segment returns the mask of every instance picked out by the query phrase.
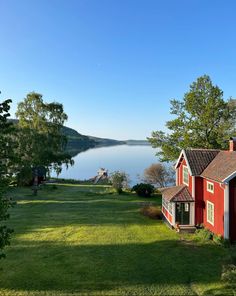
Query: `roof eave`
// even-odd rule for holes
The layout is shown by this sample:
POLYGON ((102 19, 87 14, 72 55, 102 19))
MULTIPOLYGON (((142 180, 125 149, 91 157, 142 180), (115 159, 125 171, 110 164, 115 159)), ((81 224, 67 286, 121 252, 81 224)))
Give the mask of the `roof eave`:
POLYGON ((185 161, 186 159, 186 162, 188 169, 190 173, 190 176, 193 176, 192 171, 187 158, 184 148, 181 152, 177 162, 175 166, 175 169, 177 169, 179 163, 182 156, 183 154, 185 161))
POLYGON ((236 177, 236 171, 234 172, 228 176, 223 180, 222 181, 223 183, 227 183, 235 177, 236 177))
POLYGON ((186 155, 185 150, 183 150, 184 157, 186 161, 189 171, 191 176, 193 176, 193 174, 190 166, 186 155))
POLYGON ((184 150, 181 150, 180 154, 175 166, 175 169, 177 169, 179 163, 182 156, 184 150))

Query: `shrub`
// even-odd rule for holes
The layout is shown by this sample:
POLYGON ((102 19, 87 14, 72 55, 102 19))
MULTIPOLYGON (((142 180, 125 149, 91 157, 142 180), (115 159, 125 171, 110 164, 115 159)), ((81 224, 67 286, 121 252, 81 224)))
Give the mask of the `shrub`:
POLYGON ((212 231, 211 233, 208 229, 204 228, 200 228, 202 229, 198 229, 196 232, 197 235, 200 239, 205 240, 212 240, 213 238, 213 236, 212 231))
POLYGON ((144 214, 142 215, 147 216, 152 219, 160 219, 158 220, 162 219, 162 213, 160 208, 153 206, 146 206, 140 209, 141 214, 144 214))
POLYGON ((154 193, 155 189, 153 185, 144 183, 140 183, 133 186, 132 191, 135 191, 138 196, 147 197, 149 197, 154 193))
POLYGON ((231 259, 233 264, 236 265, 236 249, 234 248, 231 255, 231 259))
POLYGON ((224 245, 224 239, 221 235, 213 234, 213 241, 218 245, 224 245))
POLYGON ((229 264, 224 266, 223 267, 223 271, 221 276, 222 280, 230 284, 231 284, 235 285, 236 281, 236 266, 233 264, 229 264))
POLYGON ((223 242, 223 246, 227 248, 230 248, 231 244, 231 243, 230 239, 224 239, 223 242))
POLYGON ((32 169, 31 167, 24 167, 18 172, 17 177, 17 185, 19 186, 23 186, 30 185, 30 182, 31 184, 33 178, 32 169))
POLYGON ((128 187, 129 179, 128 175, 124 172, 118 171, 116 171, 112 173, 111 172, 110 179, 113 189, 114 188, 118 194, 121 194, 123 191, 123 189, 128 187))

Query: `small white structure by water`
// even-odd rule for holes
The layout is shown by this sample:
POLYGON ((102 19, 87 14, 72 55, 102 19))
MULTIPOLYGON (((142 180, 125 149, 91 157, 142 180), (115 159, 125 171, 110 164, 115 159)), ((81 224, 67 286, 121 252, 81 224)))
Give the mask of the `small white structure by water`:
POLYGON ((108 170, 107 170, 104 168, 100 168, 97 173, 97 177, 96 175, 94 182, 95 184, 100 180, 108 178, 108 170))

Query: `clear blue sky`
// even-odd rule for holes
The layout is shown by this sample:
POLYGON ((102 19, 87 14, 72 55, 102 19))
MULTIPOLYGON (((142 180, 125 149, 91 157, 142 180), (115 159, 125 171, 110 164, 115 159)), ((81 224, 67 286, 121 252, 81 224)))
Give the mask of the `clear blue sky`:
POLYGON ((200 75, 209 74, 214 82, 222 88, 226 99, 230 96, 236 97, 236 1, 199 0, 48 0, 0 0, 0 88, 2 92, 1 98, 13 98, 12 113, 15 113, 17 103, 23 99, 26 93, 33 91, 42 93, 46 101, 55 100, 62 103, 69 117, 67 125, 85 134, 122 139, 134 138, 143 139, 150 135, 152 130, 165 129, 165 121, 171 118, 169 114, 169 99, 174 98, 181 99, 191 83, 200 75))

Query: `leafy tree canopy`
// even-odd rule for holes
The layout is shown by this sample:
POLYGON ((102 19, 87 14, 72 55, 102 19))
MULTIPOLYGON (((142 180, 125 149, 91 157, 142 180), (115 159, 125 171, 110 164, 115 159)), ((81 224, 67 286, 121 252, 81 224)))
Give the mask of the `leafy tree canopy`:
POLYGON ((173 161, 177 159, 181 149, 188 148, 227 149, 230 136, 236 136, 236 130, 235 126, 236 120, 236 101, 231 98, 226 102, 223 98, 223 92, 218 86, 214 86, 209 76, 205 75, 200 77, 190 85, 190 89, 184 96, 183 100, 181 101, 175 99, 171 100, 171 108, 170 113, 174 115, 176 118, 167 122, 166 125, 170 132, 171 133, 165 133, 162 131, 154 131, 151 137, 148 139, 154 148, 160 148, 160 150, 157 154, 160 158, 161 161, 173 161))
POLYGON ((13 130, 14 129, 12 125, 8 120, 11 100, 4 100, 0 105, 0 166, 0 258, 5 257, 4 250, 3 252, 4 247, 10 243, 10 237, 12 230, 5 225, 5 221, 9 218, 8 210, 13 204, 12 200, 7 196, 6 192, 8 187, 9 179, 11 173, 11 169, 13 164, 13 130))
POLYGON ((19 120, 18 128, 19 127, 18 137, 19 139, 19 146, 18 153, 21 157, 21 169, 30 168, 41 166, 45 166, 49 170, 51 167, 59 173, 61 170, 62 163, 67 165, 73 164, 71 157, 65 153, 66 137, 62 135, 61 130, 68 116, 64 112, 63 105, 55 102, 51 103, 45 103, 43 100, 42 95, 34 92, 30 92, 23 101, 18 104, 16 116, 19 120))
POLYGON ((125 172, 119 171, 114 171, 110 176, 110 180, 113 188, 117 191, 117 193, 121 194, 123 192, 123 188, 127 188, 129 183, 129 177, 125 172))

